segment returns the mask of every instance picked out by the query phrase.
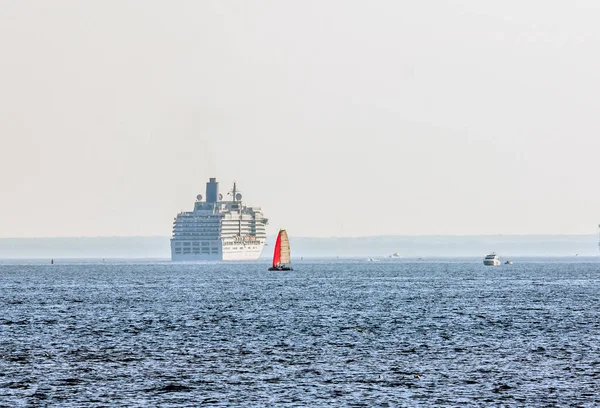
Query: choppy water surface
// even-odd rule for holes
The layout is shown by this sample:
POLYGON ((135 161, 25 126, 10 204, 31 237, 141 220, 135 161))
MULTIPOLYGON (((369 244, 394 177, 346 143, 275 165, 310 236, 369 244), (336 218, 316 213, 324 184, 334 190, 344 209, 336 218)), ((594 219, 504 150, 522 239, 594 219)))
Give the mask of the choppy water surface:
POLYGON ((550 406, 597 406, 600 402, 600 263, 527 262, 495 268, 485 267, 478 262, 297 262, 295 272, 266 272, 267 264, 113 264, 0 265, 0 406, 95 406, 118 405, 137 406, 260 405, 445 406, 485 405, 550 406))

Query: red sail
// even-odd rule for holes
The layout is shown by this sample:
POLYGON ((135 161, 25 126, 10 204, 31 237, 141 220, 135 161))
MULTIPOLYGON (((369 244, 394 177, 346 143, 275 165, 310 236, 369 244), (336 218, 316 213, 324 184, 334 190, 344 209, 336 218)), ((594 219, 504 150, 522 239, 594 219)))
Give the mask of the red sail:
POLYGON ((281 250, 281 232, 279 232, 276 242, 274 250, 273 263, 273 267, 277 266, 280 262, 281 250))

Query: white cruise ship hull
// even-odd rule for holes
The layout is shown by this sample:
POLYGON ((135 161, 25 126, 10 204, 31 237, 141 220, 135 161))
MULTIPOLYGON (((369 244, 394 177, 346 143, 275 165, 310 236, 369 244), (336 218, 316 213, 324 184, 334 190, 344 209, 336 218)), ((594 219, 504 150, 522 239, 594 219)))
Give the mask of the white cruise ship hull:
POLYGON ((249 249, 229 250, 225 250, 223 253, 222 260, 227 261, 243 261, 248 260, 248 261, 260 259, 259 258, 262 252, 262 246, 257 249, 249 249))
POLYGON ((227 246, 220 246, 217 248, 211 248, 211 253, 201 253, 201 251, 196 251, 192 248, 189 252, 185 251, 176 251, 172 245, 171 254, 171 259, 174 261, 251 261, 258 260, 262 252, 264 244, 257 245, 245 246, 240 245, 236 246, 231 245, 227 246))

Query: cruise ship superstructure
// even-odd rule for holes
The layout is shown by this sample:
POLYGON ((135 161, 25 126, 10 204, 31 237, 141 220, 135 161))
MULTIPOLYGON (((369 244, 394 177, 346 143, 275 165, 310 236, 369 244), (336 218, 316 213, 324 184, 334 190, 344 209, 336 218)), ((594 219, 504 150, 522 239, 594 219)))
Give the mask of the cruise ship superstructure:
POLYGON ((206 200, 198 194, 193 211, 179 213, 173 222, 173 233, 171 241, 171 260, 176 261, 190 261, 207 260, 220 261, 255 260, 259 258, 266 241, 266 226, 269 220, 264 217, 260 207, 252 207, 244 205, 242 201, 242 196, 234 183, 232 191, 228 193, 230 200, 223 200, 223 196, 219 192, 219 185, 215 178, 210 178, 206 186, 206 200))

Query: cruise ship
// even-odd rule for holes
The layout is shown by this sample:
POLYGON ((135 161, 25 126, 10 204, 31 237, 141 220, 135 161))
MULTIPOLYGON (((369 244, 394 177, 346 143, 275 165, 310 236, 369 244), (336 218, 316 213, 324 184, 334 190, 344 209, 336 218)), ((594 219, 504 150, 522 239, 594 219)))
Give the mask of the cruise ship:
POLYGON ((230 200, 224 200, 223 195, 219 193, 219 184, 215 178, 210 178, 206 185, 206 199, 201 194, 197 196, 193 211, 179 213, 174 219, 171 243, 171 260, 176 261, 230 261, 255 260, 259 258, 266 241, 266 226, 269 220, 264 217, 261 208, 246 206, 242 201, 242 196, 234 183, 233 188, 228 194, 230 200))

